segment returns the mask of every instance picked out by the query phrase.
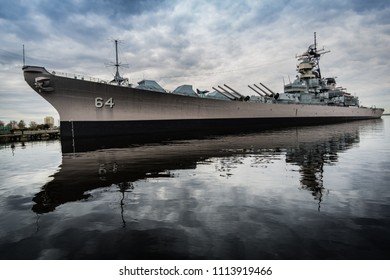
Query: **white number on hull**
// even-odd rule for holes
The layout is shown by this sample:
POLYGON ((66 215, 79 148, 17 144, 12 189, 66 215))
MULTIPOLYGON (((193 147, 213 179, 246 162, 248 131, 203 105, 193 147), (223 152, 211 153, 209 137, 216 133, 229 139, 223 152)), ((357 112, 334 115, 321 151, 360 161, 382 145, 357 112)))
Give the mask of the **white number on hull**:
POLYGON ((98 108, 102 108, 104 106, 108 106, 112 109, 115 104, 112 97, 105 101, 104 99, 100 97, 96 97, 95 100, 95 106, 98 108))

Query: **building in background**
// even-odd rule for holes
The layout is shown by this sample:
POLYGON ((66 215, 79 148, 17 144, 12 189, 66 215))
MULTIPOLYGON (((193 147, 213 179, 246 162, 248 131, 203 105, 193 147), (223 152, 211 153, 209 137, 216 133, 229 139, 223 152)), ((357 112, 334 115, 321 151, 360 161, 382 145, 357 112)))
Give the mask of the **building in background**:
POLYGON ((48 116, 44 118, 44 124, 49 126, 49 128, 53 128, 54 126, 54 118, 50 116, 48 116))

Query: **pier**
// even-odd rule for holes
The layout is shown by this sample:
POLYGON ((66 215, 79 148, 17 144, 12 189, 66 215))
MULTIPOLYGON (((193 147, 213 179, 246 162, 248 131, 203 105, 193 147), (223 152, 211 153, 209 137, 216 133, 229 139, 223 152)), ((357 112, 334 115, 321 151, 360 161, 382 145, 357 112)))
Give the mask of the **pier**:
POLYGON ((10 132, 12 133, 4 134, 0 134, 0 143, 20 142, 27 141, 35 141, 42 140, 57 139, 60 137, 60 133, 59 129, 52 129, 50 130, 17 130, 10 132))

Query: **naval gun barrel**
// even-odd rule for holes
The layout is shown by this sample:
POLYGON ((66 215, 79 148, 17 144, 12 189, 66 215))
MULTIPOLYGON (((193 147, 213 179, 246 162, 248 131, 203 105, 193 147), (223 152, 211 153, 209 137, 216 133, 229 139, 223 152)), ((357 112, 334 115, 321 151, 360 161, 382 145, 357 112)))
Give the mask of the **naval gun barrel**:
POLYGON ((248 87, 262 97, 266 96, 264 95, 256 90, 257 89, 252 88, 249 84, 248 87))
POLYGON ((235 97, 228 93, 222 92, 214 87, 212 87, 214 90, 228 98, 228 99, 232 100, 236 100, 236 97, 235 97))
POLYGON ((275 93, 263 84, 260 82, 260 86, 261 85, 270 92, 272 92, 270 93, 275 95, 275 93))
POLYGON ((229 94, 235 97, 235 100, 243 101, 247 101, 251 98, 249 96, 245 96, 239 93, 231 88, 225 84, 223 85, 225 86, 231 90, 233 91, 231 92, 230 92, 223 88, 223 87, 218 85, 218 87, 224 91, 224 92, 229 94))
POLYGON ((265 96, 270 97, 270 95, 265 91, 255 84, 254 85, 255 87, 265 94, 265 96))
POLYGON ((240 99, 241 97, 241 95, 237 94, 233 93, 235 92, 232 93, 228 91, 221 86, 218 85, 218 87, 226 93, 230 94, 232 96, 236 99, 240 99))
POLYGON ((245 97, 245 96, 239 93, 227 85, 225 83, 224 86, 231 90, 231 91, 240 97, 245 97))
POLYGON ((225 84, 223 85, 232 91, 237 95, 240 96, 240 100, 243 101, 247 101, 251 98, 249 96, 245 96, 241 94, 227 85, 225 84))

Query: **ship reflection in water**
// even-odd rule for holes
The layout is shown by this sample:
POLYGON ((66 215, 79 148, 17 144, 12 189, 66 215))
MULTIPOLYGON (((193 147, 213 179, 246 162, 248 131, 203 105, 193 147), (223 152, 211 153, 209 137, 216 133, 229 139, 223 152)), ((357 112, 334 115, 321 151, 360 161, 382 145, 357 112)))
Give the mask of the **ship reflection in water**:
POLYGON ((334 125, 288 129, 243 135, 217 137, 210 139, 173 141, 155 144, 133 145, 126 148, 113 148, 73 153, 63 153, 61 167, 33 198, 32 210, 37 214, 37 231, 31 240, 34 244, 30 258, 57 259, 380 259, 389 257, 389 197, 380 193, 371 193, 381 190, 383 183, 368 185, 364 175, 354 171, 353 161, 369 161, 369 158, 348 157, 349 153, 359 148, 361 131, 384 125, 381 120, 370 120, 334 125))
MULTIPOLYGON (((337 153, 345 150, 359 142, 359 133, 355 126, 348 124, 343 125, 301 128, 237 136, 228 136, 211 139, 174 141, 156 144, 138 145, 126 148, 114 148, 82 153, 64 153, 60 172, 54 175, 54 180, 43 186, 43 190, 34 197, 33 211, 39 214, 52 211, 59 205, 72 201, 86 200, 92 196, 90 190, 107 187, 115 187, 123 194, 129 190, 134 190, 134 182, 154 178, 174 178, 176 173, 187 173, 195 176, 198 165, 210 165, 215 168, 220 177, 240 176, 240 172, 231 171, 249 162, 252 168, 265 168, 277 161, 284 161, 292 167, 298 166, 300 177, 300 188, 308 190, 320 203, 324 192, 323 179, 324 165, 337 162, 337 153), (192 170, 192 172, 182 172, 178 170, 192 170)), ((248 178, 242 177, 241 185, 245 186, 245 182, 248 178)), ((121 203, 123 206, 125 200, 123 196, 121 203)), ((115 146, 115 141, 110 143, 115 146)))

